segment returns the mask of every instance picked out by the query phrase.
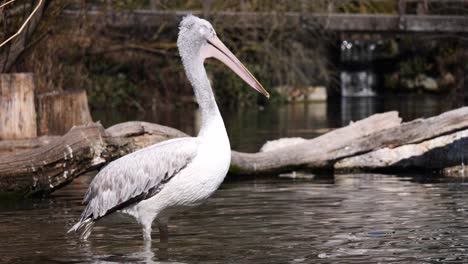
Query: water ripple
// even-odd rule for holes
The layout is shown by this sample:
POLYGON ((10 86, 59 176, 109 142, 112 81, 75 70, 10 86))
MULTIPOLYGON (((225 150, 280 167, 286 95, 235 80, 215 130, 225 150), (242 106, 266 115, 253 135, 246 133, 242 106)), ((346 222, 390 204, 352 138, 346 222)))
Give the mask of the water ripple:
POLYGON ((136 223, 117 217, 107 219, 98 224, 89 242, 81 242, 74 236, 66 233, 80 215, 82 209, 81 200, 89 180, 81 180, 58 192, 48 199, 0 203, 0 262, 109 263, 315 263, 375 263, 379 262, 428 263, 468 263, 468 187, 455 179, 435 179, 418 183, 418 177, 375 175, 337 175, 332 181, 320 179, 258 179, 250 181, 229 181, 204 205, 196 209, 176 216, 170 222, 171 240, 167 251, 159 249, 157 241, 158 233, 154 232, 155 242, 152 248, 145 247, 141 238, 141 229, 136 223))

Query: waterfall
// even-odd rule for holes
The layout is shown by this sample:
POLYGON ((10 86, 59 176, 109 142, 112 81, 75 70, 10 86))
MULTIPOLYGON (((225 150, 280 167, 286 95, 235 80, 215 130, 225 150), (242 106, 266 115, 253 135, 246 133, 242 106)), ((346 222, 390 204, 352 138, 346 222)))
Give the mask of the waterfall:
POLYGON ((341 53, 340 60, 342 65, 340 74, 341 88, 341 94, 345 97, 369 97, 376 96, 376 75, 373 69, 373 62, 375 55, 376 44, 370 41, 354 40, 343 40, 341 43, 341 53))

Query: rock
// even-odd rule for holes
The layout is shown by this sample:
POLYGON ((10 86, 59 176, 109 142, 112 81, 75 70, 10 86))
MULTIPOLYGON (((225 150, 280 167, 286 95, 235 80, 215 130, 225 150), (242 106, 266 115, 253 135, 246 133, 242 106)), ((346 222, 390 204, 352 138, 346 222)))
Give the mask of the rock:
POLYGON ((446 72, 441 78, 439 83, 441 87, 449 87, 455 85, 456 81, 455 77, 452 73, 446 72))
POLYGON ((285 98, 287 102, 323 102, 327 100, 327 92, 325 86, 311 86, 303 88, 293 87, 295 86, 288 86, 284 85, 282 86, 276 86, 274 89, 277 93, 281 95, 281 97, 285 98))
POLYGON ((439 87, 435 79, 430 77, 423 74, 421 74, 416 77, 416 85, 420 87, 427 91, 435 92, 439 91, 439 87))
POLYGON ((401 82, 404 87, 405 87, 409 90, 413 90, 414 89, 416 85, 415 86, 415 81, 411 79, 405 79, 407 78, 404 79, 403 78, 401 82))
POLYGON ((312 102, 323 102, 327 100, 327 92, 326 87, 322 86, 311 86, 307 88, 307 101, 312 102))
POLYGON ((424 74, 418 74, 415 79, 410 79, 406 78, 402 79, 401 84, 409 90, 413 90, 417 88, 432 92, 436 92, 440 91, 440 87, 435 79, 424 74))
POLYGON ((283 138, 275 140, 269 141, 268 141, 261 147, 260 152, 265 152, 274 150, 279 149, 285 147, 290 147, 288 146, 304 143, 308 141, 305 138, 295 137, 293 138, 283 138))

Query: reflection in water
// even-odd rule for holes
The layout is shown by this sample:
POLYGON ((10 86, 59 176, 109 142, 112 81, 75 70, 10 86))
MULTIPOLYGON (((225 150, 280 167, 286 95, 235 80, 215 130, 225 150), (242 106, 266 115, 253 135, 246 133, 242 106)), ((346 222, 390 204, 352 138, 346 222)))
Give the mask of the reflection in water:
POLYGON ((374 72, 370 71, 353 71, 355 72, 347 71, 342 71, 340 75, 341 89, 341 95, 344 97, 372 97, 377 95, 374 89, 376 77, 374 72))
POLYGON ((161 249, 155 230, 153 246, 149 247, 142 239, 139 225, 132 222, 103 222, 99 224, 88 242, 79 241, 75 235, 66 234, 67 229, 72 226, 82 210, 81 200, 89 180, 84 178, 57 192, 49 199, 7 204, 0 203, 0 263, 24 262, 43 263, 228 263, 374 263, 382 262, 425 263, 468 262, 468 238, 466 231, 468 212, 468 184, 463 179, 399 177, 389 175, 363 174, 359 175, 337 175, 333 178, 285 179, 257 179, 246 181, 226 181, 217 193, 205 204, 196 209, 175 216, 169 228, 172 236, 167 250, 161 249))

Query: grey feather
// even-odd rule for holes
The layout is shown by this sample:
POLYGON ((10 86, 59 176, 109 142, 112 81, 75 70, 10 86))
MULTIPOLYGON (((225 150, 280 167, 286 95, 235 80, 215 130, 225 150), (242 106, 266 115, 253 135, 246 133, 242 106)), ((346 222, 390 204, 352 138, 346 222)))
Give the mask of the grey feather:
POLYGON ((163 185, 189 164, 196 156, 199 142, 197 138, 189 137, 174 139, 150 146, 120 158, 112 162, 98 173, 92 181, 90 185, 83 201, 87 206, 83 212, 79 221, 70 231, 78 231, 88 223, 87 219, 96 220, 116 210, 123 209, 122 205, 127 206, 144 199, 146 199, 156 194, 163 188, 163 185))

